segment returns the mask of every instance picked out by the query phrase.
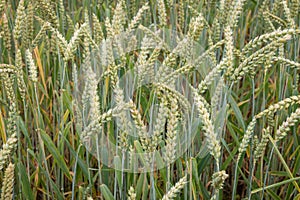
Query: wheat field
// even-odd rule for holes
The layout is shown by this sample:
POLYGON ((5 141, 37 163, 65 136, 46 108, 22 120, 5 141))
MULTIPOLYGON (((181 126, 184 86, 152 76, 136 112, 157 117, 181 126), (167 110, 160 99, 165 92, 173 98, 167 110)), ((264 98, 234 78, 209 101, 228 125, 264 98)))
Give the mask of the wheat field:
POLYGON ((102 199, 106 200, 205 199, 255 199, 300 199, 300 27, 300 0, 213 0, 209 1, 155 0, 0 0, 0 54, 0 200, 18 199, 39 200, 61 199, 82 200, 102 199))

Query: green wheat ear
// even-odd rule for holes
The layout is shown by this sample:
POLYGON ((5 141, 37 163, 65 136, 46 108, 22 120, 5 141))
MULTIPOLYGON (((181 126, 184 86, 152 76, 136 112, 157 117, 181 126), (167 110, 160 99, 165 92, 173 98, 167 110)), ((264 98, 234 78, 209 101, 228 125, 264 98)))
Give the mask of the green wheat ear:
POLYGON ((176 186, 174 186, 163 196, 162 200, 171 200, 176 198, 178 193, 181 191, 187 182, 187 177, 185 176, 179 180, 175 185, 176 186))
POLYGON ((6 169, 5 171, 4 178, 3 182, 2 182, 1 199, 2 200, 9 200, 13 198, 14 179, 14 164, 10 163, 6 169))
POLYGON ((21 21, 23 20, 27 17, 26 16, 24 4, 24 0, 20 0, 17 11, 17 16, 15 22, 14 30, 13 31, 14 39, 17 40, 22 36, 22 34, 25 30, 25 23, 21 21))
POLYGON ((136 194, 134 189, 132 185, 128 191, 128 200, 135 200, 136 198, 136 194))
POLYGON ((8 161, 14 152, 17 144, 17 139, 16 134, 13 134, 7 141, 3 146, 1 151, 0 149, 0 169, 1 171, 4 167, 8 162, 8 161))
POLYGON ((290 131, 291 128, 290 127, 294 126, 300 119, 300 108, 299 108, 294 112, 287 118, 285 122, 283 122, 275 133, 275 137, 276 141, 278 141, 282 139, 286 136, 288 131, 290 131))

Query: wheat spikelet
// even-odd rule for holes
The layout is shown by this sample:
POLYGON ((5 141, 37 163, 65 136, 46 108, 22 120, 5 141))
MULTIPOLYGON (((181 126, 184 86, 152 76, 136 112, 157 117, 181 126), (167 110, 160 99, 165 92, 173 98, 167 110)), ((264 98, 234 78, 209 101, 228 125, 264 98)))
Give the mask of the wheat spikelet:
POLYGON ((233 74, 230 77, 231 80, 234 81, 240 80, 244 75, 250 72, 250 74, 253 70, 253 65, 255 66, 254 64, 261 59, 263 59, 268 56, 269 53, 276 50, 282 43, 290 39, 290 38, 291 37, 287 36, 274 41, 252 54, 248 57, 235 69, 233 74))
MULTIPOLYGON (((111 120, 113 116, 119 116, 119 114, 120 110, 116 109, 111 109, 106 112, 101 114, 100 118, 94 119, 87 125, 89 126, 84 127, 84 129, 81 135, 80 136, 82 140, 84 140, 92 135, 94 135, 95 131, 99 132, 102 127, 101 128, 101 124, 107 122, 111 120)), ((78 115, 79 120, 82 120, 83 119, 79 116, 78 115)), ((79 126, 81 122, 79 121, 78 124, 79 126)), ((76 107, 76 103, 75 106, 76 110, 77 109, 76 107)), ((77 113, 79 113, 78 110, 77 113)))
POLYGON ((212 46, 201 55, 192 63, 188 63, 183 66, 182 67, 175 70, 168 75, 162 80, 166 81, 168 80, 175 79, 179 74, 183 74, 188 72, 194 69, 195 69, 196 66, 202 64, 200 63, 204 62, 204 59, 211 55, 211 54, 215 49, 220 47, 223 43, 224 45, 224 40, 218 42, 212 46))
POLYGON ((110 22, 110 19, 107 17, 105 21, 105 26, 107 37, 108 38, 112 37, 114 35, 114 31, 110 22))
MULTIPOLYGON (((55 43, 58 45, 59 49, 63 54, 64 52, 64 56, 67 53, 66 50, 68 46, 68 43, 62 34, 56 29, 50 26, 50 24, 48 24, 52 33, 53 33, 53 39, 55 39, 55 43)), ((47 28, 47 24, 46 27, 44 28, 47 28)))
POLYGON ((124 31, 124 24, 126 23, 126 19, 125 12, 123 8, 125 5, 125 4, 124 0, 119 0, 115 9, 114 15, 112 21, 112 25, 113 35, 117 35, 124 31))
POLYGON ((9 108, 7 124, 7 135, 10 136, 15 136, 15 135, 17 132, 16 122, 17 120, 17 102, 13 86, 13 81, 12 77, 9 77, 7 73, 5 78, 7 80, 4 82, 4 86, 9 102, 9 108))
POLYGON ((282 30, 278 29, 280 30, 276 30, 270 33, 267 33, 256 37, 248 42, 242 50, 242 54, 245 55, 247 55, 254 49, 261 46, 263 44, 267 44, 271 42, 280 39, 278 38, 283 38, 289 35, 299 34, 300 33, 300 29, 286 29, 282 30))
POLYGON ((15 73, 17 71, 16 67, 12 65, 6 64, 0 64, 0 75, 1 73, 4 74, 10 73, 8 74, 15 73))
POLYGON ((87 9, 84 9, 84 23, 87 24, 86 29, 88 35, 92 35, 94 33, 92 33, 90 24, 89 13, 87 9))
POLYGON ((176 99, 174 98, 169 98, 170 104, 170 109, 168 109, 168 115, 167 131, 166 135, 167 137, 165 141, 166 143, 166 150, 164 159, 168 164, 173 163, 176 157, 177 136, 178 116, 179 116, 178 109, 178 103, 176 99))
POLYGON ((1 14, 4 9, 6 4, 6 0, 0 0, 0 12, 1 14))
POLYGON ((37 4, 36 4, 39 9, 42 13, 44 15, 45 19, 49 19, 46 21, 49 21, 52 25, 53 27, 57 28, 59 24, 59 21, 56 14, 49 1, 41 0, 36 0, 37 4))
POLYGON ((201 13, 196 17, 192 18, 190 24, 189 23, 188 37, 192 39, 193 40, 198 40, 198 36, 199 37, 201 32, 207 24, 206 20, 204 18, 201 13))
POLYGON ((221 154, 221 147, 216 135, 214 131, 214 127, 210 118, 210 115, 208 111, 208 108, 205 107, 205 104, 200 96, 197 92, 194 92, 194 99, 196 106, 197 111, 198 109, 199 115, 199 116, 202 121, 204 132, 204 134, 207 140, 208 144, 208 149, 210 150, 210 154, 214 157, 217 162, 217 166, 218 165, 218 161, 221 154))
POLYGON ((151 7, 148 6, 148 2, 140 8, 138 12, 135 16, 131 21, 128 26, 127 30, 128 32, 137 28, 138 25, 142 19, 142 15, 151 7))
POLYGON ((153 134, 153 136, 151 140, 150 149, 151 153, 152 152, 157 149, 156 148, 160 141, 161 141, 162 137, 161 133, 164 131, 165 127, 166 120, 167 116, 167 110, 168 112, 167 105, 167 100, 165 96, 162 96, 161 98, 161 102, 159 107, 157 116, 155 122, 153 134))
POLYGON ((258 144, 253 146, 255 146, 254 155, 254 163, 256 163, 259 158, 262 157, 267 145, 268 141, 269 141, 268 136, 268 135, 270 132, 270 127, 266 128, 268 129, 263 129, 262 134, 262 136, 260 142, 256 143, 258 144))
POLYGON ((290 14, 292 18, 295 18, 299 13, 299 9, 300 5, 299 7, 300 3, 299 0, 291 0, 290 3, 290 13, 292 14, 290 14))
MULTIPOLYGON (((176 63, 177 54, 173 52, 171 52, 164 60, 159 69, 156 77, 155 77, 158 82, 163 82, 163 84, 166 80, 167 74, 170 74, 172 72, 172 68, 175 67, 176 63)), ((173 82, 173 77, 170 78, 167 83, 169 82, 173 82)))
POLYGON ((11 138, 8 138, 7 142, 2 146, 2 150, 0 150, 0 171, 2 170, 7 163, 10 157, 11 157, 15 150, 17 143, 17 139, 16 134, 14 134, 9 137, 11 138))
POLYGON ((300 95, 296 96, 293 96, 286 98, 279 102, 275 104, 270 105, 269 107, 261 112, 254 117, 257 119, 262 118, 264 116, 271 116, 271 115, 279 110, 286 109, 291 106, 295 104, 300 104, 300 95))
POLYGON ((155 32, 144 26, 140 24, 138 27, 139 29, 143 31, 145 35, 146 35, 150 38, 154 40, 156 43, 157 44, 161 44, 162 49, 164 49, 166 53, 169 53, 170 49, 170 47, 163 41, 161 37, 157 36, 163 31, 159 30, 158 30, 155 32))
POLYGON ((216 189, 214 190, 219 190, 223 188, 224 182, 225 180, 228 176, 224 170, 216 172, 212 175, 212 186, 216 189))
POLYGON ((18 49, 16 53, 15 64, 16 62, 16 69, 17 69, 16 73, 18 85, 18 88, 20 92, 22 100, 25 100, 25 87, 26 89, 25 83, 23 77, 23 72, 22 70, 23 66, 22 57, 20 49, 18 49))
MULTIPOLYGON (((129 146, 129 143, 127 138, 128 134, 128 133, 132 133, 132 129, 131 124, 125 110, 122 109, 120 113, 118 115, 119 121, 120 122, 116 124, 119 126, 121 133, 119 136, 119 138, 123 139, 120 141, 123 142, 119 144, 121 148, 121 149, 125 151, 129 146)), ((124 103, 125 105, 124 99, 125 99, 123 91, 119 86, 117 83, 114 89, 114 94, 116 103, 118 108, 124 108, 124 103)))
POLYGON ((291 16, 290 9, 289 9, 286 1, 284 0, 280 2, 282 3, 284 12, 288 25, 289 28, 294 28, 295 26, 295 22, 291 16))
POLYGON ((96 76, 96 75, 92 70, 90 66, 88 73, 86 83, 87 83, 87 87, 86 87, 88 91, 90 109, 89 113, 92 120, 100 117, 100 104, 99 97, 97 89, 98 83, 96 76))
MULTIPOLYGON (((150 140, 147 134, 147 128, 142 119, 142 117, 140 113, 137 109, 134 103, 130 100, 129 104, 130 106, 130 112, 137 130, 138 135, 141 142, 141 144, 144 150, 148 153, 149 148, 150 140)), ((149 161, 149 157, 147 156, 146 155, 146 160, 149 161)))
POLYGON ((227 24, 232 28, 236 27, 238 22, 239 17, 242 12, 245 1, 246 0, 236 0, 238 1, 233 1, 231 5, 231 8, 229 13, 231 14, 229 16, 228 14, 228 19, 227 24))
POLYGON ((82 24, 80 28, 74 32, 74 34, 68 44, 66 49, 64 50, 65 60, 69 60, 69 59, 73 58, 73 52, 76 50, 78 43, 79 45, 80 39, 83 35, 84 37, 84 32, 87 25, 85 22, 84 24, 82 24))
POLYGON ((224 183, 228 176, 224 170, 216 172, 215 172, 212 177, 212 185, 215 189, 215 193, 211 198, 211 200, 217 200, 217 195, 219 191, 219 190, 223 188, 224 183))
POLYGON ((100 44, 100 43, 103 39, 104 35, 103 37, 103 32, 101 26, 101 25, 96 15, 94 14, 92 15, 93 31, 93 37, 95 41, 96 44, 100 44))
POLYGON ((136 194, 134 190, 133 186, 130 186, 130 189, 128 191, 128 200, 135 200, 136 198, 136 194))
POLYGON ((29 71, 29 78, 32 82, 36 82, 38 81, 37 74, 37 68, 32 57, 32 54, 31 53, 27 48, 26 52, 26 56, 27 64, 29 71))
POLYGON ((198 86, 198 90, 200 94, 204 93, 208 88, 209 85, 218 77, 228 64, 228 58, 225 58, 205 76, 204 80, 201 81, 198 86))
POLYGON ((35 9, 34 5, 32 1, 29 1, 26 10, 27 11, 26 16, 26 29, 24 35, 23 33, 24 40, 22 37, 22 45, 23 43, 25 47, 29 48, 32 42, 34 33, 34 9, 35 9))
MULTIPOLYGON (((47 30, 50 30, 50 23, 46 22, 45 22, 40 30, 34 39, 31 43, 31 45, 33 48, 37 46, 38 44, 38 43, 46 33, 47 30)), ((66 48, 66 46, 61 46, 61 50, 63 48, 66 48)), ((65 42, 66 43, 64 39, 63 42, 65 42)))
MULTIPOLYGON (((281 1, 279 0, 275 0, 277 1, 274 1, 272 8, 272 13, 277 14, 280 8, 281 1)), ((267 1, 266 2, 267 4, 267 1)))
POLYGON ((225 38, 225 49, 226 53, 227 63, 226 62, 227 68, 226 73, 228 74, 232 74, 234 70, 233 66, 234 62, 233 51, 234 47, 233 40, 233 33, 232 29, 228 26, 226 26, 224 30, 225 38))
POLYGON ((65 11, 64 4, 63 0, 59 0, 58 2, 59 14, 62 24, 62 28, 64 29, 66 25, 65 11))
POLYGON ((152 53, 149 57, 147 61, 147 63, 149 66, 153 66, 155 62, 160 54, 161 50, 162 49, 161 44, 158 44, 155 49, 154 49, 152 53))
POLYGON ((154 41, 146 36, 142 39, 141 46, 141 50, 139 55, 137 59, 136 66, 136 72, 138 76, 139 83, 141 83, 144 79, 147 74, 149 67, 147 64, 147 59, 150 52, 150 49, 154 41))
MULTIPOLYGON (((240 159, 243 152, 245 151, 252 136, 253 131, 256 124, 256 120, 264 116, 269 116, 271 115, 277 111, 282 109, 287 108, 297 103, 299 104, 300 102, 300 95, 298 96, 293 96, 285 99, 275 104, 269 106, 268 108, 256 115, 254 117, 250 123, 249 124, 244 135, 238 151, 239 151, 238 157, 238 161, 240 159)), ((293 115, 289 122, 285 124, 281 130, 282 130, 284 136, 285 125, 289 125, 287 124, 290 123, 292 124, 296 118, 297 114, 293 114, 293 115)), ((277 132, 280 133, 282 132, 277 132)))
POLYGON ((168 97, 172 98, 176 98, 181 105, 183 109, 183 110, 187 111, 190 110, 191 106, 187 99, 184 96, 174 89, 164 84, 160 83, 153 83, 154 87, 157 89, 158 93, 161 91, 167 94, 167 95, 171 95, 168 97))
POLYGON ((176 186, 174 186, 163 196, 162 200, 171 200, 175 198, 176 198, 177 194, 181 191, 187 182, 186 182, 187 180, 185 179, 187 179, 185 175, 184 177, 179 180, 175 185, 176 186))
POLYGON ((243 152, 247 150, 246 149, 248 146, 250 140, 253 134, 254 129, 256 124, 256 118, 254 117, 251 122, 250 122, 248 126, 241 142, 239 146, 238 152, 239 152, 237 160, 239 161, 241 157, 243 152))
POLYGON ((164 1, 165 0, 157 0, 158 13, 159 23, 161 27, 165 27, 167 24, 167 18, 166 7, 164 1))
POLYGON ((7 97, 9 101, 10 105, 15 105, 16 101, 15 92, 14 93, 13 82, 13 78, 15 77, 15 73, 11 74, 6 73, 2 75, 1 78, 2 79, 4 80, 3 83, 5 91, 7 95, 7 97))
MULTIPOLYGON (((9 54, 10 55, 11 50, 12 47, 11 42, 11 33, 8 22, 6 14, 4 12, 2 19, 3 27, 2 32, 3 30, 4 36, 3 34, 4 45, 8 53, 8 56, 9 54)), ((10 56, 9 56, 9 58, 10 59, 10 56)), ((9 59, 9 62, 10 62, 10 60, 9 59)))
POLYGON ((16 15, 15 24, 14 28, 13 33, 15 40, 17 40, 21 37, 23 32, 24 32, 25 28, 24 25, 26 24, 22 21, 27 18, 26 17, 26 16, 24 4, 24 0, 20 0, 20 2, 19 2, 16 15))
MULTIPOLYGON (((256 115, 255 116, 252 120, 248 126, 245 134, 240 145, 239 150, 238 161, 241 157, 241 154, 245 151, 252 136, 253 130, 255 126, 256 122, 256 120, 262 117, 267 115, 267 116, 271 115, 277 111, 288 107, 295 104, 296 103, 300 103, 300 96, 293 96, 288 98, 287 98, 277 103, 272 105, 267 109, 256 115)), ((291 116, 292 117, 287 119, 289 120, 283 124, 281 129, 277 132, 278 134, 277 138, 278 137, 284 137, 285 131, 286 129, 287 131, 290 123, 291 127, 295 122, 295 119, 297 119, 297 113, 296 113, 291 116), (287 127, 287 129, 284 128, 287 127)))
POLYGON ((213 23, 211 29, 212 37, 211 35, 211 40, 215 42, 219 41, 220 40, 221 30, 221 25, 219 21, 219 17, 218 16, 220 15, 218 15, 214 18, 213 23))
POLYGON ((286 120, 286 121, 282 123, 275 133, 275 137, 276 141, 278 141, 282 139, 286 136, 288 131, 290 131, 290 127, 294 126, 300 119, 300 108, 297 108, 286 120))
POLYGON ((14 181, 14 164, 10 163, 6 169, 5 171, 4 178, 2 185, 1 196, 1 200, 6 200, 13 199, 13 195, 14 181))
POLYGON ((218 112, 220 106, 219 105, 221 101, 220 101, 222 98, 224 84, 224 80, 221 76, 214 91, 213 97, 211 99, 211 114, 212 114, 211 118, 214 122, 214 119, 216 119, 216 116, 218 112))
POLYGON ((178 8, 178 18, 177 16, 178 20, 178 24, 179 26, 183 31, 184 27, 185 18, 184 7, 184 2, 183 0, 179 0, 178 5, 179 3, 178 8))
POLYGON ((74 34, 74 24, 72 18, 71 19, 70 15, 66 14, 66 18, 68 27, 68 31, 72 34, 74 34))
POLYGON ((286 65, 292 68, 293 70, 293 68, 300 69, 300 63, 287 59, 286 58, 273 56, 272 59, 272 61, 278 62, 286 65))

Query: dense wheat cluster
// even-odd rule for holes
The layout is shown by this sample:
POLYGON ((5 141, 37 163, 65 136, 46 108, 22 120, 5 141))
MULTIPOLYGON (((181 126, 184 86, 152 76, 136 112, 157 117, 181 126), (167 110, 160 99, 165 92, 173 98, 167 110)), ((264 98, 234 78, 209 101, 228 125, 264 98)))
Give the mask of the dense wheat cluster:
POLYGON ((143 200, 152 199, 300 199, 300 62, 300 17, 300 0, 259 0, 255 1, 235 0, 190 1, 178 0, 103 0, 0 0, 0 21, 1 25, 0 46, 0 200, 17 199, 103 199, 107 200, 118 199, 143 200))

